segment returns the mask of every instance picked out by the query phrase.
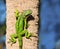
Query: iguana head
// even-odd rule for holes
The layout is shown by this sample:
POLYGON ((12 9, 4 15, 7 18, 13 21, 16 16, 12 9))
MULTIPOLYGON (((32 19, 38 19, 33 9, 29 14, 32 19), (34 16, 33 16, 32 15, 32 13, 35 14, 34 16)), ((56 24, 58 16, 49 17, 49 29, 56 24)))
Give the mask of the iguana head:
POLYGON ((29 8, 29 10, 25 10, 24 9, 23 14, 26 18, 26 16, 32 14, 32 12, 29 8))
POLYGON ((26 17, 31 14, 32 14, 32 11, 30 9, 26 10, 22 10, 24 11, 20 14, 18 10, 16 8, 15 13, 16 18, 17 17, 21 16, 26 17))

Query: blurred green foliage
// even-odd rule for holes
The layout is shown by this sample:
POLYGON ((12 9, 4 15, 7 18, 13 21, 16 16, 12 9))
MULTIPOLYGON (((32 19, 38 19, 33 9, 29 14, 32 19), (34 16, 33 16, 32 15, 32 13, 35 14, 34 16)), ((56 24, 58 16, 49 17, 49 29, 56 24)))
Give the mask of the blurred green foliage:
POLYGON ((6 33, 6 21, 4 24, 0 25, 0 35, 1 33, 4 34, 6 33))

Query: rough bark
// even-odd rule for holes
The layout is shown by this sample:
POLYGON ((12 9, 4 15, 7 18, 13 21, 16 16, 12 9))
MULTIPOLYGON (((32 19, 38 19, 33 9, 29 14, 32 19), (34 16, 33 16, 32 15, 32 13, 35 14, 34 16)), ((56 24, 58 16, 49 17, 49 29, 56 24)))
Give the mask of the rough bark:
POLYGON ((14 44, 11 46, 11 43, 8 43, 9 39, 10 39, 10 35, 14 33, 15 33, 15 24, 16 20, 14 14, 15 9, 17 9, 21 12, 24 10, 31 9, 33 11, 32 15, 34 18, 34 20, 31 20, 28 22, 29 26, 28 28, 29 32, 35 33, 37 36, 37 37, 31 37, 32 40, 28 39, 27 40, 24 36, 23 39, 23 49, 38 49, 37 46, 38 48, 38 24, 37 26, 38 22, 38 19, 39 21, 38 16, 38 5, 39 1, 37 0, 6 0, 7 13, 6 11, 7 14, 6 19, 6 27, 7 25, 6 33, 7 31, 6 36, 6 49, 19 49, 19 46, 18 41, 14 44))

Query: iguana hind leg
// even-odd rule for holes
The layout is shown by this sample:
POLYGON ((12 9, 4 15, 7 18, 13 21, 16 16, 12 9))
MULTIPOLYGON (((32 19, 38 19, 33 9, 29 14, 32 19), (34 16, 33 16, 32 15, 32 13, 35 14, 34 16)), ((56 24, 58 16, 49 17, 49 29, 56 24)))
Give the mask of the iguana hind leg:
POLYGON ((11 37, 10 42, 15 43, 16 43, 16 40, 17 34, 13 34, 9 36, 11 37))
POLYGON ((25 32, 25 36, 28 40, 30 38, 32 34, 27 31, 25 32))
POLYGON ((25 35, 26 38, 30 38, 32 34, 27 32, 29 31, 26 29, 24 30, 20 33, 21 36, 25 35))

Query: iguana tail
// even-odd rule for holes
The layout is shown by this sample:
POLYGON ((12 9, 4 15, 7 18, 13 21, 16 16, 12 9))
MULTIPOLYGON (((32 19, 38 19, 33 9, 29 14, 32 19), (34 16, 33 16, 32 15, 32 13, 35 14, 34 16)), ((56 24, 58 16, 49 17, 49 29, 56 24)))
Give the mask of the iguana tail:
POLYGON ((19 49, 22 49, 22 36, 19 35, 18 37, 19 45, 19 49))

